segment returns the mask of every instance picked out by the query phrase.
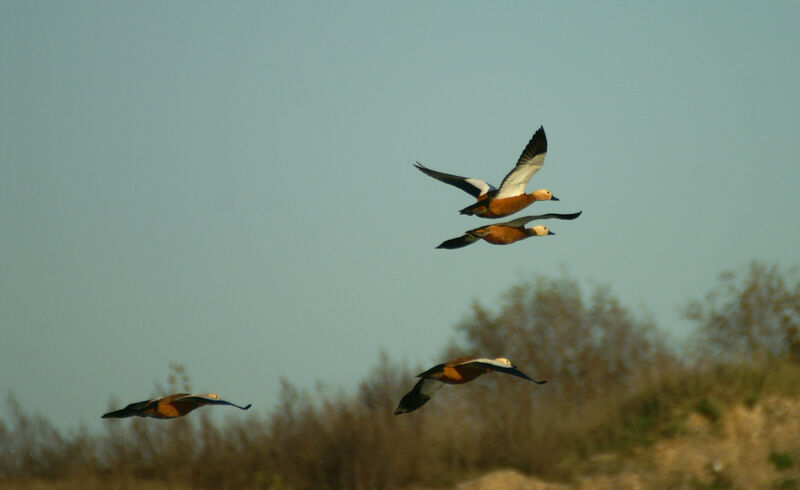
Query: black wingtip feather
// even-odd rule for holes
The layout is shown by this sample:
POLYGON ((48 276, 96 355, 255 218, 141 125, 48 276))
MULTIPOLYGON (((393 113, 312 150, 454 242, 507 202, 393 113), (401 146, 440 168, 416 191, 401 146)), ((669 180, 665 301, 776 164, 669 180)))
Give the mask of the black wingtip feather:
POLYGON ((547 152, 547 141, 543 126, 541 126, 534 134, 528 143, 520 156, 520 160, 533 158, 537 155, 547 152))
POLYGON ((447 240, 442 243, 435 248, 439 249, 456 249, 465 247, 477 241, 477 239, 471 235, 466 234, 459 237, 447 240))

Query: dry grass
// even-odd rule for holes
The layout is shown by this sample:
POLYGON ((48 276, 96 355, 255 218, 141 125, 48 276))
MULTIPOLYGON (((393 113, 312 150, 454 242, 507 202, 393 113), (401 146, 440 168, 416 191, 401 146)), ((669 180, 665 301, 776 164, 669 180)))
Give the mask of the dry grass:
POLYGON ((86 477, 61 478, 54 480, 32 479, 23 479, 7 480, 0 482, 0 490, 189 490, 197 487, 179 482, 169 482, 149 480, 120 478, 100 479, 90 476, 86 477))
POLYGON ((134 420, 118 424, 107 435, 63 435, 42 421, 18 412, 28 422, 5 424, 3 444, 0 489, 29 488, 294 488, 392 488, 449 486, 501 466, 562 483, 579 483, 578 475, 592 475, 622 485, 613 474, 626 474, 631 481, 645 482, 641 469, 663 467, 647 476, 688 485, 687 477, 702 487, 717 478, 707 468, 721 452, 717 447, 740 447, 721 458, 728 478, 757 484, 782 478, 783 485, 792 485, 800 458, 800 409, 790 396, 800 396, 800 367, 789 362, 774 362, 767 366, 746 365, 681 368, 662 380, 638 384, 626 394, 612 390, 583 405, 570 406, 562 401, 530 400, 546 391, 517 392, 514 383, 474 384, 461 390, 446 387, 425 409, 398 417, 391 414, 398 396, 410 385, 406 375, 378 375, 363 382, 357 396, 312 397, 284 384, 283 403, 270 414, 217 426, 200 413, 168 425, 147 420, 134 420), (488 418, 471 398, 485 399, 500 388, 516 408, 488 418), (759 470, 763 480, 746 480, 732 469, 739 467, 759 470), (81 464, 60 465, 76 453, 81 464), (756 450, 761 453, 759 463, 747 462, 756 450), (778 471, 772 459, 787 467, 778 471))

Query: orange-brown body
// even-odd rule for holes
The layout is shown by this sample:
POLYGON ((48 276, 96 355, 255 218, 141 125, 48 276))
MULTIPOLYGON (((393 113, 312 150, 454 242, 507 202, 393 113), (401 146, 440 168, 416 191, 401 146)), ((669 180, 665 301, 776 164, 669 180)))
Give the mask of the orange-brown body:
POLYGON ((476 231, 476 234, 486 241, 493 244, 500 245, 510 244, 526 238, 530 235, 525 228, 519 227, 511 227, 499 225, 491 225, 476 231))
MULTIPOLYGON (((488 199, 488 205, 481 206, 473 209, 472 211, 475 215, 487 218, 498 218, 507 216, 513 214, 526 207, 537 200, 533 193, 528 194, 523 194, 515 196, 497 199, 492 198, 488 199)), ((488 194, 484 194, 478 198, 479 202, 487 199, 488 194)))
POLYGON ((473 380, 478 377, 491 371, 487 368, 473 365, 462 364, 476 358, 473 356, 465 356, 453 360, 446 363, 442 369, 436 372, 430 373, 430 377, 449 384, 462 384, 473 380))
POLYGON ((445 366, 441 374, 433 377, 449 384, 461 384, 469 382, 484 374, 490 372, 490 369, 467 365, 465 366, 445 366))
POLYGON ((146 416, 161 419, 177 418, 183 416, 200 407, 199 403, 191 401, 176 400, 179 398, 188 396, 188 394, 183 393, 169 396, 160 400, 153 404, 145 410, 146 416))

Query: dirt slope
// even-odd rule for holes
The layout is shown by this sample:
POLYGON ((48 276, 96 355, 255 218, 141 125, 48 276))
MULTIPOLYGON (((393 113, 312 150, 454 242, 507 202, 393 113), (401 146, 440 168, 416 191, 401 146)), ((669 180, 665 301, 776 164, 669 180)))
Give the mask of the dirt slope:
POLYGON ((570 484, 541 481, 510 470, 501 470, 458 485, 458 490, 559 490, 572 488, 585 489, 721 489, 728 488, 751 489, 800 489, 800 399, 766 399, 751 409, 742 405, 725 410, 721 417, 714 422, 696 413, 690 414, 686 419, 680 435, 638 450, 635 454, 623 456, 611 454, 598 455, 587 462, 580 475, 570 484))

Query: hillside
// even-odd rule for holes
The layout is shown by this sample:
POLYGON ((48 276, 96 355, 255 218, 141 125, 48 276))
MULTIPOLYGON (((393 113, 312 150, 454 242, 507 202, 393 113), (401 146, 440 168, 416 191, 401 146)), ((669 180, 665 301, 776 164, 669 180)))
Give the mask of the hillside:
POLYGON ((751 408, 743 404, 730 407, 714 421, 715 415, 693 412, 687 415, 677 436, 660 440, 649 446, 637 449, 630 454, 604 454, 595 456, 588 461, 570 483, 555 483, 527 477, 513 470, 497 471, 457 485, 458 490, 558 490, 570 488, 603 490, 656 488, 717 489, 733 488, 748 489, 800 489, 800 398, 767 398, 751 408))

